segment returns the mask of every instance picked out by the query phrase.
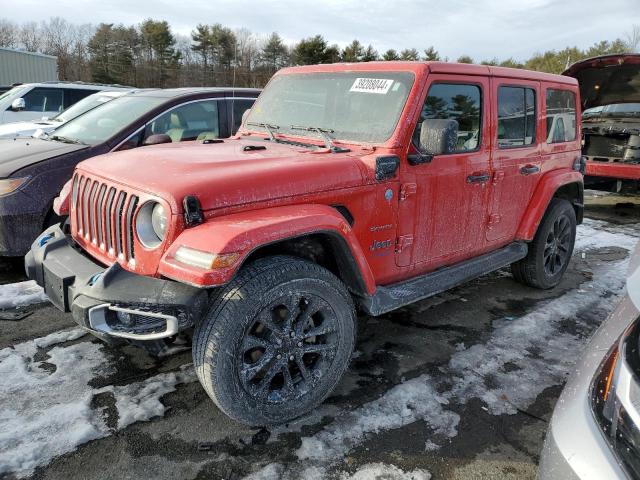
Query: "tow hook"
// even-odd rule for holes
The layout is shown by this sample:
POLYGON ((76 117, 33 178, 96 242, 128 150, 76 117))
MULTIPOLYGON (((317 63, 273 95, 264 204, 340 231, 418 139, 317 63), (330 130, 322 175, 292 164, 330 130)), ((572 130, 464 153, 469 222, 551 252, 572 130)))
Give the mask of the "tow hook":
POLYGON ((38 241, 38 245, 39 247, 43 247, 45 245, 53 238, 54 238, 54 234, 52 232, 41 237, 38 241))
POLYGON ((98 273, 97 273, 90 278, 89 283, 88 281, 89 286, 93 286, 95 284, 102 274, 102 272, 98 273))

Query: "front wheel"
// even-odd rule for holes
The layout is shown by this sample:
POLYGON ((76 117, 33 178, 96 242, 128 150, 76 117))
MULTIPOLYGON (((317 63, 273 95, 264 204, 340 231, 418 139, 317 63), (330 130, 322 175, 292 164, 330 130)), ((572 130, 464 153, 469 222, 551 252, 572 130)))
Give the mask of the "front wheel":
POLYGON ((515 279, 521 283, 537 288, 548 289, 555 287, 561 280, 563 275, 567 268, 573 252, 576 234, 576 216, 572 205, 566 199, 554 198, 550 203, 536 234, 529 247, 528 255, 523 259, 511 265, 511 269, 515 279))
POLYGON ((313 263, 293 257, 277 256, 257 260, 241 270, 235 279, 217 293, 211 303, 210 310, 195 332, 193 354, 197 375, 205 390, 220 409, 233 419, 252 425, 270 425, 284 423, 309 411, 319 404, 330 394, 347 368, 355 343, 355 309, 349 293, 340 280, 327 270, 313 263))

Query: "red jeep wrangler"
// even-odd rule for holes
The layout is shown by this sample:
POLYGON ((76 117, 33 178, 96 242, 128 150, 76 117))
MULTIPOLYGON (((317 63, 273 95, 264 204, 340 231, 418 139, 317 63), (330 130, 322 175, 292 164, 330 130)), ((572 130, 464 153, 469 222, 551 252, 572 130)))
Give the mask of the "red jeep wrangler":
POLYGON ((120 337, 148 345, 163 342, 193 327, 193 358, 198 377, 213 401, 229 416, 243 422, 260 425, 281 423, 309 411, 330 394, 348 365, 355 343, 357 309, 376 316, 425 298, 510 264, 516 280, 538 288, 551 288, 559 283, 571 257, 577 224, 583 219, 583 183, 579 123, 568 140, 549 144, 546 125, 557 114, 579 118, 578 83, 572 78, 502 68, 430 62, 377 62, 288 68, 276 74, 246 117, 237 137, 223 141, 147 147, 82 162, 58 200, 58 212, 69 215, 68 225, 49 228, 34 243, 25 261, 28 275, 44 287, 52 302, 99 338, 120 337))

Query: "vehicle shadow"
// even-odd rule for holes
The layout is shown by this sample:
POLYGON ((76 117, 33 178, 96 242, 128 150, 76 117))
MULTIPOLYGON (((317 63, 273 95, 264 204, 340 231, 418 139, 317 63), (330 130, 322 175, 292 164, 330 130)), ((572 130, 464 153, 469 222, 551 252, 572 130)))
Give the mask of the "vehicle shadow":
POLYGON ((24 269, 24 257, 0 257, 0 285, 5 284, 18 282, 27 280, 24 269))

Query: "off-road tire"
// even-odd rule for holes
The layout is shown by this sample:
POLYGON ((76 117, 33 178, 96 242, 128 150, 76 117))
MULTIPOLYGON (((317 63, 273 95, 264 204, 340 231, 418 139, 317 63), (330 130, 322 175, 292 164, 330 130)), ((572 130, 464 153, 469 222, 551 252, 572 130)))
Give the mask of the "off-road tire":
POLYGON ((529 245, 529 251, 525 258, 511 265, 512 274, 517 281, 529 286, 541 289, 549 289, 555 287, 560 281, 569 264, 574 247, 576 234, 576 214, 570 202, 564 199, 553 198, 550 203, 533 240, 529 245), (554 225, 566 222, 568 228, 566 250, 562 252, 566 257, 560 266, 552 274, 545 266, 545 252, 548 246, 548 240, 553 233, 554 225))
MULTIPOLYGON (((230 417, 245 424, 263 426, 281 424, 300 416, 320 404, 333 390, 347 368, 355 345, 356 327, 356 315, 353 301, 345 285, 334 275, 323 267, 308 261, 288 256, 274 256, 257 260, 242 268, 232 281, 212 295, 208 312, 196 327, 193 342, 193 356, 196 373, 205 390, 217 406, 230 417), (312 379, 316 382, 310 390, 300 389, 304 392, 297 398, 276 403, 252 395, 241 372, 246 366, 245 353, 247 337, 254 339, 251 329, 264 317, 258 315, 268 313, 268 318, 273 318, 272 305, 282 298, 292 298, 306 294, 313 304, 329 305, 336 315, 329 315, 335 332, 325 336, 335 342, 335 353, 331 360, 320 353, 323 364, 327 367, 321 376, 312 379)), ((302 370, 298 370, 297 380, 302 381, 302 370)), ((302 310, 307 301, 298 300, 302 310)), ((299 362, 296 355, 295 365, 291 367, 295 370, 299 362)), ((287 335, 276 338, 288 340, 287 335)), ((289 331, 294 337, 297 332, 289 331)), ((269 335, 275 337, 269 329, 269 335)), ((297 343, 290 348, 301 345, 297 343)))

